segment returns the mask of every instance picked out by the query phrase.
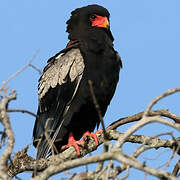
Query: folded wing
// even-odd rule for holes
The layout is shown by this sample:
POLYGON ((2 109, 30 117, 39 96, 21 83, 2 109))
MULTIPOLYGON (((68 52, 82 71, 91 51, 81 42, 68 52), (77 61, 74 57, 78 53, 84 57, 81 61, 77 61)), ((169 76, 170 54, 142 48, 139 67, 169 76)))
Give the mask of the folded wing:
POLYGON ((58 136, 60 142, 62 137, 59 137, 59 133, 61 130, 61 134, 67 134, 66 129, 63 129, 63 124, 66 119, 66 116, 77 91, 83 74, 84 68, 84 63, 83 58, 78 48, 74 48, 64 53, 60 53, 50 59, 49 64, 45 68, 43 74, 39 80, 38 92, 39 98, 39 102, 38 111, 33 133, 35 147, 38 149, 37 158, 46 157, 49 152, 52 151, 52 146, 58 136))

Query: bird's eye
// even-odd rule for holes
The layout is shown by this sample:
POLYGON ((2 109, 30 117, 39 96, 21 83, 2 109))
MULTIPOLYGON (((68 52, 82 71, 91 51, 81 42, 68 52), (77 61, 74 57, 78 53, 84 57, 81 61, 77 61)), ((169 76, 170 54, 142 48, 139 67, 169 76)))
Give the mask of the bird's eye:
POLYGON ((96 18, 96 14, 95 16, 94 14, 90 16, 90 18, 91 20, 95 20, 96 18))

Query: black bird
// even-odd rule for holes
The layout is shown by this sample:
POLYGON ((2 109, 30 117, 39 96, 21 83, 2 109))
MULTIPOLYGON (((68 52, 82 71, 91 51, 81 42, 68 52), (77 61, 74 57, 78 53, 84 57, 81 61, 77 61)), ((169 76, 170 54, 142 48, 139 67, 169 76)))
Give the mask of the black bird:
POLYGON ((93 101, 92 95, 90 91, 89 80, 93 83, 93 90, 100 108, 103 117, 114 94, 119 77, 119 71, 122 66, 122 63, 120 57, 113 47, 113 41, 114 39, 110 30, 109 21, 109 14, 108 10, 101 6, 97 5, 89 5, 84 7, 73 10, 70 18, 67 22, 67 29, 69 41, 66 48, 61 51, 53 57, 50 58, 47 65, 44 69, 43 73, 39 80, 38 92, 39 98, 39 102, 37 116, 33 132, 34 146, 37 147, 37 159, 44 158, 53 152, 58 153, 63 149, 71 145, 75 147, 78 155, 81 155, 75 140, 79 140, 87 132, 91 132, 99 125, 100 121, 98 114, 93 101))

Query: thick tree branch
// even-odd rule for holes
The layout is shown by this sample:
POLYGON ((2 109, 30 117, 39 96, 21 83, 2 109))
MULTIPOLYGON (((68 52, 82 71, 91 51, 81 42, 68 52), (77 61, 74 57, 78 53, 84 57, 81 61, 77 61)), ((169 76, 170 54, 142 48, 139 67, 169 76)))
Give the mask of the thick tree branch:
MULTIPOLYGON (((27 148, 24 150, 15 154, 14 159, 8 166, 9 168, 9 175, 14 176, 21 172, 28 171, 32 171, 36 166, 37 170, 37 171, 41 171, 47 168, 51 165, 57 164, 61 163, 61 164, 67 161, 77 158, 77 155, 75 150, 72 146, 70 148, 63 152, 59 154, 54 156, 50 156, 49 158, 45 159, 41 159, 37 161, 27 155, 27 148)), ((138 135, 132 135, 126 139, 126 142, 136 143, 148 145, 157 149, 157 148, 161 147, 170 148, 172 149, 173 147, 177 146, 176 142, 173 140, 163 140, 158 138, 154 138, 146 136, 138 135)), ((90 140, 87 145, 87 149, 81 148, 81 152, 82 156, 84 156, 90 152, 94 151, 97 147, 93 139, 90 139, 90 140)), ((112 140, 116 140, 124 136, 120 133, 115 130, 108 130, 107 133, 109 139, 112 140)), ((104 140, 104 136, 101 132, 98 136, 99 143, 102 144, 104 140)))
POLYGON ((32 179, 35 180, 45 180, 49 177, 55 174, 63 171, 69 169, 84 165, 88 164, 95 163, 107 160, 116 160, 122 163, 127 164, 137 169, 142 170, 147 173, 155 176, 162 179, 163 178, 168 178, 172 180, 177 180, 177 178, 172 175, 169 174, 165 171, 161 170, 157 170, 144 165, 145 164, 141 163, 134 158, 123 153, 118 151, 114 151, 112 152, 106 152, 102 154, 98 155, 95 155, 90 157, 86 157, 65 162, 61 163, 61 166, 57 166, 57 164, 53 165, 51 165, 45 170, 37 176, 32 179))
MULTIPOLYGON (((175 179, 175 170, 177 173, 177 164, 175 169, 171 175, 164 171, 159 171, 150 167, 148 167, 143 164, 136 159, 141 153, 147 149, 152 148, 161 148, 159 147, 169 148, 176 151, 176 153, 180 154, 178 139, 166 140, 160 139, 156 137, 149 137, 141 135, 131 135, 138 129, 149 123, 155 122, 159 122, 173 127, 180 130, 180 118, 176 115, 165 110, 160 110, 158 111, 148 111, 148 116, 143 116, 144 113, 142 112, 135 115, 120 119, 109 126, 106 130, 108 139, 111 140, 118 140, 117 144, 111 148, 109 152, 104 152, 100 155, 92 156, 93 157, 78 158, 76 152, 73 147, 71 147, 65 151, 57 155, 53 155, 46 159, 41 159, 37 161, 31 157, 27 155, 28 147, 21 151, 15 154, 14 159, 8 165, 8 173, 9 177, 13 177, 19 173, 27 171, 33 172, 36 168, 39 175, 33 178, 36 179, 46 179, 50 176, 57 173, 61 172, 65 170, 90 163, 102 162, 106 160, 116 160, 122 163, 119 167, 115 174, 117 174, 125 170, 130 167, 136 168, 160 178, 164 178, 175 179), (126 142, 137 143, 145 145, 145 147, 138 149, 132 156, 122 153, 120 147, 126 142), (139 121, 127 130, 125 134, 122 134, 114 130, 121 125, 129 123, 130 122, 139 121), (174 120, 174 122, 162 118, 162 116, 174 120), (61 166, 58 165, 61 164, 61 166)), ((82 157, 90 152, 94 151, 97 147, 93 139, 91 137, 86 145, 86 149, 80 147, 82 157)), ((8 111, 7 105, 5 105, 3 111, 7 116, 7 112, 24 112, 34 116, 36 115, 28 111, 12 109, 8 111)), ((111 165, 110 163, 101 175, 106 178, 112 176, 111 165)), ((100 144, 104 143, 104 134, 99 132, 98 137, 100 144)), ((11 151, 4 162, 4 168, 6 168, 7 162, 12 151, 13 146, 11 146, 11 151)), ((161 97, 153 101, 155 104, 161 97)), ((175 90, 169 92, 171 93, 176 92, 178 88, 175 90)), ((151 109, 152 105, 147 108, 151 109)), ((167 95, 166 92, 163 97, 167 95)), ((6 136, 8 134, 5 132, 6 136)), ((1 118, 4 119, 4 117, 1 118)))

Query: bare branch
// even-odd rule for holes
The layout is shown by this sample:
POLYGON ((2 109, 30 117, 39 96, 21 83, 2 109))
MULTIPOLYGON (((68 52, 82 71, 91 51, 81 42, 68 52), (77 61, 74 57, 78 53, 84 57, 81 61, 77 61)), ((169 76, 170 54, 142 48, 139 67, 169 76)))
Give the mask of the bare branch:
POLYGON ((5 87, 7 83, 20 73, 22 72, 30 66, 32 66, 32 64, 31 64, 34 59, 35 59, 39 52, 39 50, 37 50, 30 60, 28 64, 27 64, 22 68, 12 75, 4 82, 3 81, 3 85, 1 89, 0 90, 4 87, 5 87))
MULTIPOLYGON (((23 150, 24 154, 22 152, 18 152, 15 156, 13 162, 8 164, 9 170, 8 169, 10 175, 11 173, 11 176, 15 176, 17 174, 21 172, 28 171, 33 171, 34 168, 37 167, 37 172, 42 171, 50 166, 56 162, 56 164, 68 161, 77 158, 77 154, 74 148, 72 147, 71 147, 57 155, 51 156, 49 158, 45 159, 41 159, 37 161, 30 157, 25 153, 27 152, 23 150), (19 154, 23 154, 23 156, 19 156, 19 154), (14 165, 18 164, 18 166, 14 165)), ((176 142, 173 140, 163 140, 158 138, 154 138, 146 136, 140 135, 132 135, 126 139, 126 142, 136 143, 140 143, 141 144, 145 142, 145 144, 150 146, 156 148, 156 149, 160 147, 168 148, 172 149, 172 148, 177 146, 176 142)), ((81 148, 80 146, 82 156, 84 156, 90 152, 94 151, 97 147, 95 143, 93 138, 90 138, 90 140, 87 145, 87 149, 81 148)), ((112 140, 116 140, 123 137, 123 134, 120 133, 114 130, 108 130, 107 133, 109 139, 112 140)), ((98 133, 97 136, 100 144, 102 144, 104 140, 104 138, 103 133, 98 133)), ((126 166, 122 166, 122 170, 126 170, 126 166)))
POLYGON ((98 113, 98 114, 102 127, 104 135, 105 133, 106 135, 106 131, 103 119, 101 112, 101 110, 96 98, 96 96, 93 89, 93 82, 90 80, 88 80, 90 90, 92 98, 93 98, 93 101, 96 109, 98 113))
MULTIPOLYGON (((168 178, 172 180, 177 180, 177 178, 169 174, 165 171, 161 170, 157 170, 144 165, 136 160, 136 159, 122 153, 118 151, 113 151, 115 152, 106 152, 102 154, 98 155, 93 155, 95 156, 81 158, 61 163, 61 166, 57 166, 57 164, 53 165, 51 165, 45 170, 37 176, 32 179, 35 180, 45 180, 49 177, 55 174, 63 171, 69 169, 73 168, 87 164, 95 163, 107 160, 112 160, 110 159, 116 160, 122 163, 127 164, 137 169, 142 170, 150 174, 160 178, 168 178)), ((57 162, 55 163, 59 163, 61 162, 57 162)))
MULTIPOLYGON (((158 135, 150 137, 150 139, 148 138, 149 139, 145 138, 144 141, 145 142, 141 144, 140 147, 139 147, 134 151, 133 156, 134 157, 138 157, 140 154, 149 149, 155 148, 155 144, 157 144, 161 146, 159 147, 164 147, 164 146, 162 143, 161 145, 157 142, 153 142, 152 144, 148 144, 148 146, 143 146, 146 145, 147 145, 146 139, 149 143, 154 137, 155 139, 160 136, 166 135, 170 135, 171 136, 175 146, 172 147, 174 148, 170 148, 174 151, 172 152, 177 152, 175 153, 180 154, 180 143, 177 141, 179 141, 178 137, 177 139, 173 136, 172 132, 168 132, 170 133, 162 133, 158 135)), ((154 158, 152 159, 158 159, 156 158, 158 157, 154 158)))
POLYGON ((148 117, 148 116, 153 105, 158 102, 162 98, 172 94, 180 91, 180 88, 177 88, 169 90, 168 91, 159 96, 152 100, 148 106, 147 107, 145 111, 141 120, 135 124, 133 125, 125 132, 124 137, 117 142, 115 147, 119 147, 121 148, 127 137, 129 137, 131 135, 140 128, 147 124, 154 122, 159 122, 166 125, 171 126, 179 130, 180 130, 180 124, 175 123, 175 124, 167 120, 162 118, 159 116, 148 117))
POLYGON ((177 175, 180 168, 180 159, 176 164, 173 170, 172 175, 176 176, 177 175))
POLYGON ((145 117, 143 118, 135 124, 130 127, 125 133, 123 137, 120 139, 119 140, 117 144, 116 143, 116 147, 121 147, 126 140, 126 138, 127 138, 140 128, 143 127, 143 126, 153 122, 157 122, 168 125, 169 126, 176 128, 178 130, 180 130, 180 124, 173 123, 169 121, 158 116, 153 116, 155 117, 145 117))
POLYGON ((3 179, 8 179, 7 171, 7 167, 8 159, 10 158, 14 145, 14 140, 15 142, 13 131, 11 127, 10 120, 9 122, 9 117, 6 111, 7 107, 8 107, 8 103, 12 100, 16 99, 16 95, 15 92, 12 92, 11 95, 4 97, 0 103, 0 121, 3 125, 5 129, 5 135, 7 136, 8 140, 8 144, 6 148, 0 157, 0 178, 3 179))
POLYGON ((7 109, 7 112, 17 112, 26 113, 33 116, 37 118, 37 115, 32 112, 28 111, 29 110, 17 109, 7 109))
MULTIPOLYGON (((172 140, 159 139, 158 137, 151 137, 140 135, 132 135, 135 131, 149 123, 158 122, 165 124, 174 128, 180 130, 180 117, 166 110, 152 111, 148 111, 153 107, 148 105, 149 109, 143 117, 144 112, 142 112, 135 115, 120 119, 112 124, 105 130, 106 134, 101 133, 97 134, 98 139, 100 144, 105 143, 104 138, 105 134, 109 140, 119 140, 114 147, 110 141, 108 146, 109 147, 109 152, 105 151, 102 154, 89 157, 78 158, 76 152, 73 147, 71 147, 59 154, 51 156, 46 159, 42 159, 38 160, 38 161, 27 155, 28 147, 19 152, 15 154, 14 159, 8 165, 8 170, 7 167, 7 163, 9 158, 12 151, 13 146, 11 147, 11 151, 8 158, 6 160, 2 172, 8 171, 8 176, 4 176, 4 173, 0 173, 0 176, 5 179, 11 177, 13 177, 19 173, 27 171, 36 172, 37 170, 38 174, 32 179, 46 179, 55 174, 76 167, 93 163, 100 163, 109 160, 109 161, 105 167, 102 166, 101 170, 97 172, 88 172, 82 175, 89 176, 93 177, 93 179, 100 178, 107 179, 111 177, 115 179, 120 172, 127 170, 127 174, 122 179, 128 178, 129 168, 133 167, 143 171, 147 174, 153 175, 159 178, 163 178, 175 180, 179 169, 179 164, 177 163, 172 174, 168 173, 163 170, 159 170, 156 168, 152 168, 147 166, 143 163, 139 162, 136 158, 143 152, 148 149, 153 148, 158 148, 162 147, 171 149, 173 153, 171 157, 167 163, 169 164, 172 159, 176 153, 180 155, 179 139, 174 137, 172 140), (126 142, 137 143, 145 145, 143 147, 136 150, 132 156, 125 154, 121 150, 121 146, 126 142), (129 123, 130 122, 139 121, 133 125, 127 130, 125 134, 123 134, 111 129, 115 129, 121 125, 129 123), (113 159, 121 163, 118 168, 114 168, 114 164, 113 159), (167 117, 170 119, 164 119, 161 117, 167 117), (175 120, 173 122, 169 120, 175 120)), ((91 139, 87 142, 86 148, 80 147, 81 155, 84 156, 90 152, 94 151, 97 147, 95 143, 93 138, 89 138, 91 139)), ((11 109, 7 109, 7 104, 4 108, 4 111, 7 115, 7 112, 18 112, 27 113, 34 116, 34 117, 38 118, 35 114, 29 111, 25 110, 11 109)), ((98 104, 97 100, 93 91, 92 83, 91 81, 90 87, 93 100, 100 118, 102 118, 100 108, 100 106, 98 111, 98 104)), ((175 91, 170 91, 170 95, 171 93, 179 91, 179 87, 175 91)), ((3 87, 4 91, 7 97, 6 89, 3 87)), ((162 97, 158 97, 154 104, 162 97)), ((79 177, 76 174, 73 178, 79 177)), ((45 136, 49 134, 45 131, 45 136)), ((0 171, 1 172, 1 163, 0 165, 0 171)), ((164 97, 168 95, 165 93, 164 97)), ((0 163, 4 162, 0 160, 0 163)), ((6 136, 8 134, 5 132, 6 136)), ((1 109, 1 113, 3 112, 1 109)))
POLYGON ((42 72, 39 68, 38 68, 32 64, 29 64, 29 66, 36 70, 41 76, 42 72))
MULTIPOLYGON (((120 126, 125 124, 137 121, 139 121, 142 117, 144 113, 145 112, 141 112, 139 113, 128 117, 122 118, 112 123, 108 128, 108 129, 112 130, 110 129, 115 129, 120 126)), ((147 114, 150 116, 163 116, 169 118, 173 120, 177 123, 180 123, 180 117, 170 112, 167 111, 169 110, 154 110, 156 111, 151 111, 147 114)))
POLYGON ((152 109, 153 105, 154 105, 160 100, 165 97, 175 93, 178 92, 180 92, 180 88, 173 88, 175 89, 171 89, 164 93, 159 96, 158 96, 152 100, 148 106, 147 107, 144 113, 144 116, 148 116, 149 115, 149 111, 152 109))

